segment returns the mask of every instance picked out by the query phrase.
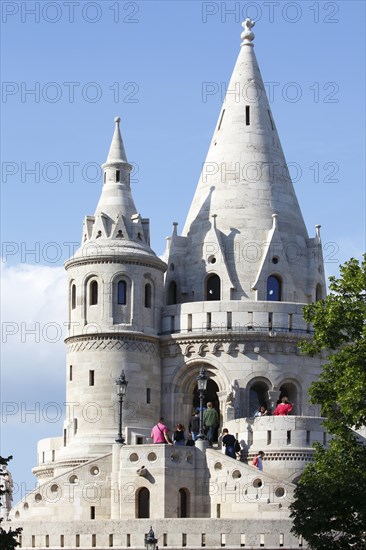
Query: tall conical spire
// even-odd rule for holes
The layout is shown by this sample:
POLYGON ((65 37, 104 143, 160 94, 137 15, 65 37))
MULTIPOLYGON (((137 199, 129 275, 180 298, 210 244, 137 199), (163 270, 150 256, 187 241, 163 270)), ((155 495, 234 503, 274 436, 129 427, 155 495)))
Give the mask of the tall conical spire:
MULTIPOLYGON (((224 299, 264 298, 263 282, 276 264, 277 270, 286 282, 289 298, 295 296, 297 287, 304 288, 308 286, 302 274, 307 272, 308 242, 309 238, 291 180, 254 51, 253 21, 247 19, 243 24, 240 50, 197 187, 182 233, 188 239, 186 256, 184 261, 187 265, 185 285, 196 299, 202 299, 202 288, 196 282, 207 276, 209 250, 215 248, 210 240, 212 220, 212 215, 216 215, 216 226, 220 239, 220 247, 214 259, 216 272, 220 275, 219 255, 226 260, 222 264, 228 272, 233 285, 231 289, 223 289, 224 299), (265 252, 265 246, 272 234, 273 214, 277 214, 276 247, 281 250, 265 252), (288 271, 288 256, 290 249, 292 254, 300 256, 288 271), (264 274, 263 259, 265 253, 271 263, 264 274), (193 273, 189 266, 196 266, 200 273, 193 273)), ((172 258, 176 252, 172 245, 170 253, 172 258)), ((305 290, 300 300, 305 300, 305 290)))
POLYGON ((121 162, 126 163, 127 161, 126 155, 123 142, 120 131, 120 123, 121 119, 118 115, 114 120, 115 124, 115 128, 106 164, 121 163, 121 162))

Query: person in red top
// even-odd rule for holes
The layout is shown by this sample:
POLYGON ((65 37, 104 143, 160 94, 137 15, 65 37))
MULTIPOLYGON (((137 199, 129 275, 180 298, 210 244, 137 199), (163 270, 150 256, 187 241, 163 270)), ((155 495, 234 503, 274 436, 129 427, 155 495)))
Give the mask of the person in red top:
POLYGON ((155 444, 162 444, 160 443, 166 444, 164 443, 172 444, 168 434, 169 430, 165 424, 164 426, 164 419, 160 418, 159 422, 152 428, 151 436, 155 444))
POLYGON ((288 415, 293 410, 293 406, 294 405, 289 402, 287 397, 283 397, 281 401, 282 402, 278 404, 273 413, 274 415, 281 416, 288 415))

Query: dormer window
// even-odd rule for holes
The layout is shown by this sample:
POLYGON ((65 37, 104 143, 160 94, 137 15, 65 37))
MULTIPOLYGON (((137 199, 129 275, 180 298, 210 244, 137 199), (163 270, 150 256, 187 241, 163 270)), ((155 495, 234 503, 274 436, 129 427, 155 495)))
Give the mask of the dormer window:
POLYGON ((282 288, 280 287, 282 286, 281 281, 279 277, 275 275, 272 275, 268 277, 267 282, 267 300, 270 301, 281 301, 282 288))
POLYGON ((116 182, 120 182, 120 170, 116 170, 115 178, 116 182))
POLYGON ((208 277, 206 284, 206 299, 207 301, 211 301, 220 300, 221 296, 221 281, 219 276, 215 274, 213 274, 208 277))

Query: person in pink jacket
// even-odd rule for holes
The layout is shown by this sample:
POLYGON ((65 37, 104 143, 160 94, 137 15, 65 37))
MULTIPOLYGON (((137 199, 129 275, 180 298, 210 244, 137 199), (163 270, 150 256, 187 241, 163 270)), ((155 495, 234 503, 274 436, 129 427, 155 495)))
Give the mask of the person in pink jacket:
POLYGON ((281 401, 282 402, 278 404, 273 413, 274 415, 281 416, 288 415, 293 410, 293 406, 294 405, 289 402, 287 397, 283 397, 281 401))

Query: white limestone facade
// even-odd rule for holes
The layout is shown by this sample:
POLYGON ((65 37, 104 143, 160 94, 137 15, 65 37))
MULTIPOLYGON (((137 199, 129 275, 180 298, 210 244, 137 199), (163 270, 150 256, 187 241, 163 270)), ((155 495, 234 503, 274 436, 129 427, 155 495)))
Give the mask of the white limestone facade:
POLYGON ((133 201, 130 183, 130 169, 120 131, 120 119, 116 117, 113 139, 103 171, 102 193, 94 215, 84 219, 81 247, 65 264, 68 276, 68 325, 66 372, 67 417, 62 435, 38 442, 38 463, 34 469, 40 486, 14 507, 10 514, 12 525, 23 526, 22 548, 140 548, 151 524, 161 548, 306 548, 306 543, 290 533, 289 506, 300 474, 313 455, 312 443, 328 444, 317 406, 309 404, 308 387, 319 374, 323 358, 304 356, 299 350, 299 341, 310 337, 312 329, 302 318, 303 305, 325 297, 325 285, 320 225, 309 238, 294 191, 254 52, 252 22, 246 19, 239 54, 228 89, 236 91, 225 98, 182 235, 175 224, 163 262, 150 247, 149 220, 140 216, 133 201), (217 447, 209 448, 204 440, 192 446, 153 445, 150 438, 151 429, 161 415, 172 429, 180 421, 187 427, 198 402, 197 377, 202 365, 208 376, 205 402, 212 401, 220 416, 217 447), (119 417, 115 383, 123 370, 129 383, 123 406, 124 446, 116 441, 119 417), (241 441, 241 460, 230 459, 222 452, 220 433, 225 426, 241 441), (282 395, 295 405, 292 414, 286 417, 269 416, 254 418, 254 412, 263 404, 271 414, 282 395), (251 466, 251 459, 260 449, 265 452, 263 472, 251 466))

